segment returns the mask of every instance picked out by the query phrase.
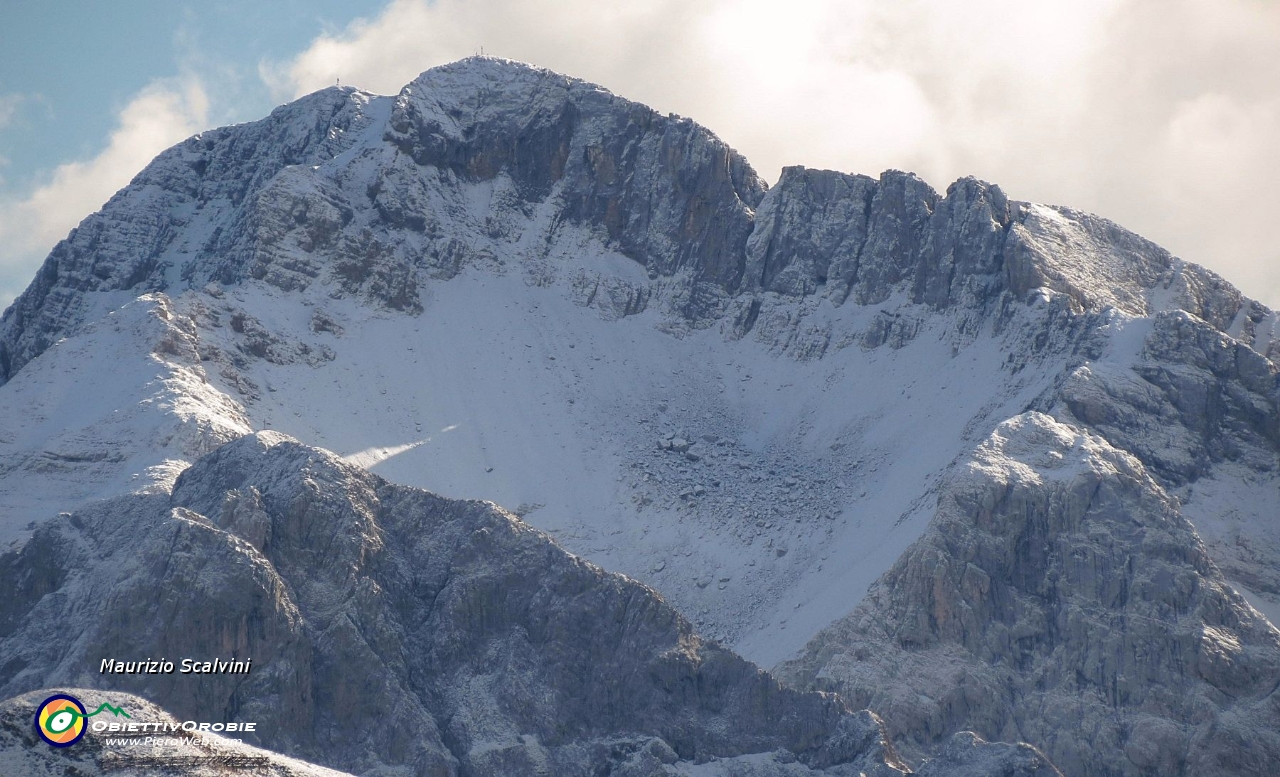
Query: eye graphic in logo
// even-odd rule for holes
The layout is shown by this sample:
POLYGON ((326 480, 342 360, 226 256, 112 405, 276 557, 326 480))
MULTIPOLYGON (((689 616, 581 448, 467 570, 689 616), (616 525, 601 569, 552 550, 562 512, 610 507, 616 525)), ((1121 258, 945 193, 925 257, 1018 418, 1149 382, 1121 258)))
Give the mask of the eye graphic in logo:
POLYGON ((43 701, 37 709, 34 721, 37 732, 44 741, 55 747, 66 747, 76 742, 84 736, 87 718, 106 710, 116 716, 131 717, 125 710, 105 702, 93 712, 89 713, 77 698, 64 694, 56 694, 43 701))
POLYGON ((87 711, 78 699, 64 694, 57 694, 46 699, 37 709, 35 720, 36 730, 44 741, 55 747, 67 747, 83 737, 86 727, 87 711))

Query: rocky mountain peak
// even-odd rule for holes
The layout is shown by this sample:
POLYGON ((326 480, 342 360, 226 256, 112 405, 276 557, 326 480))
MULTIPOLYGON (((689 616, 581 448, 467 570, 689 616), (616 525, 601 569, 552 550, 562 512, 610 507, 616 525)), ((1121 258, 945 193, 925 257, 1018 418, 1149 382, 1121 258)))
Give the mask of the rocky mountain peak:
POLYGON ((1118 309, 1135 316, 1179 307, 1225 331, 1242 311, 1253 325, 1273 317, 1217 277, 1104 220, 1091 215, 1010 200, 998 187, 970 178, 958 180, 941 196, 917 177, 891 170, 878 179, 792 167, 769 190, 745 159, 704 127, 616 96, 598 86, 509 60, 473 57, 426 71, 394 97, 377 97, 348 87, 324 89, 282 107, 261 121, 202 133, 165 152, 55 248, 30 287, 0 319, 0 383, 84 320, 96 292, 136 289, 169 291, 257 279, 290 291, 325 283, 392 309, 419 310, 422 284, 472 266, 520 266, 535 277, 547 274, 547 262, 592 242, 641 266, 649 283, 631 283, 623 309, 628 315, 654 304, 698 329, 725 320, 738 337, 750 329, 771 294, 874 306, 898 294, 913 304, 991 311, 1005 293, 1018 303, 1040 288, 1064 294, 1078 310, 1118 309))
POLYGON ((965 177, 940 193, 909 172, 864 176, 790 166, 767 188, 744 159, 708 130, 544 69, 474 57, 426 72, 394 97, 333 87, 297 100, 258 122, 206 132, 168 150, 61 243, 0 323, 0 526, 15 543, 0 567, 15 594, 0 607, 0 692, 19 693, 60 681, 93 686, 81 640, 50 664, 42 635, 69 618, 118 651, 250 650, 268 670, 244 687, 209 685, 194 696, 160 680, 131 688, 180 712, 197 704, 276 721, 276 747, 348 768, 519 774, 553 770, 679 775, 718 757, 705 774, 903 773, 905 756, 925 774, 1053 773, 1038 746, 1074 775, 1263 774, 1274 722, 1280 542, 1274 519, 1280 458, 1280 320, 1219 278, 1098 216, 1011 199, 996 185, 965 177), (408 750, 367 723, 401 697, 418 738, 408 750), (718 644, 785 671, 801 694, 718 644), (133 605, 123 592, 184 591, 195 606, 139 594, 133 605), (357 749, 331 735, 346 725, 366 735, 357 749))
MULTIPOLYGON (((853 713, 835 696, 786 689, 757 667, 699 635, 655 591, 568 555, 542 534, 492 504, 451 500, 394 484, 277 433, 256 433, 220 447, 185 471, 171 494, 113 500, 44 525, 25 546, 0 556, 0 579, 13 594, 0 607, 0 694, 60 683, 137 693, 182 715, 254 721, 260 733, 250 737, 270 747, 360 773, 447 774, 676 774, 679 767, 721 758, 732 774, 738 758, 755 775, 862 773, 884 777, 910 773, 883 735, 883 723, 869 712, 853 713), (101 676, 95 669, 104 656, 187 656, 210 650, 255 661, 248 677, 212 676, 197 686, 175 675, 101 676), (55 623, 90 637, 48 646, 44 635, 55 623), (388 705, 394 705, 395 726, 385 725, 388 705)), ((1056 773, 1034 748, 993 745, 972 738, 951 748, 946 758, 973 769, 996 768, 1018 777, 1056 773)))
POLYGON ((801 657, 781 668, 784 676, 800 685, 835 690, 896 720, 909 720, 903 748, 934 745, 960 727, 997 739, 1015 729, 1042 746, 1068 775, 1266 774, 1279 757, 1277 686, 1280 681, 1280 632, 1227 585, 1179 507, 1136 459, 1101 440, 1036 412, 1004 421, 942 487, 933 524, 851 614, 815 638, 801 657))

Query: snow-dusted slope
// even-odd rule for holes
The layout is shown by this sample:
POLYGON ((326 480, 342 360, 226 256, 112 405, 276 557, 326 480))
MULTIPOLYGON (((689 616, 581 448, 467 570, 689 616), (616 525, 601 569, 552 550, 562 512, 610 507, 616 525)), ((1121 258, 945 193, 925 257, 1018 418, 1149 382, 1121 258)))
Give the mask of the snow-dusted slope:
MULTIPOLYGON (((671 336, 652 312, 613 322, 549 289, 527 285, 521 278, 471 271, 431 290, 421 315, 411 319, 355 303, 252 286, 186 294, 168 305, 193 317, 209 383, 192 386, 218 401, 201 404, 211 412, 223 405, 228 429, 245 428, 235 396, 253 428, 273 428, 333 449, 391 479, 457 497, 491 499, 515 509, 577 553, 655 585, 707 630, 768 665, 796 651, 816 629, 845 612, 924 527, 931 481, 989 425, 1019 410, 1045 390, 1058 366, 1050 362, 1009 376, 1000 339, 986 336, 953 355, 945 320, 925 322, 923 333, 901 348, 864 349, 859 342, 809 362, 783 358, 756 341, 728 342, 716 329, 671 336), (324 359, 245 358, 261 329, 280 342, 296 341, 324 359)), ((144 485, 131 475, 152 462, 123 458, 116 443, 106 464, 73 467, 67 476, 80 490, 67 493, 51 478, 46 498, 37 500, 31 472, 18 468, 4 481, 23 522, 94 497, 144 485)), ((183 462, 184 453, 157 450, 163 438, 146 429, 172 416, 162 403, 103 393, 101 384, 84 383, 84 390, 133 416, 129 430, 90 425, 111 439, 137 444, 158 460, 183 462)), ((53 357, 90 335, 73 337, 40 357, 0 391, 23 403, 25 380, 62 369, 53 357)), ((881 318, 878 309, 849 306, 829 314, 833 324, 855 335, 881 318)), ((47 447, 36 428, 23 436, 47 447)), ((25 428, 26 415, 14 412, 12 422, 25 428)))
POLYGON ((596 86, 516 63, 475 57, 424 73, 394 98, 330 88, 283 107, 261 122, 207 132, 169 150, 57 247, 30 287, 0 319, 0 488, 11 538, 30 520, 103 496, 160 487, 207 444, 253 429, 278 429, 398 481, 453 496, 496 500, 553 534, 566 549, 653 585, 702 628, 766 665, 794 656, 821 629, 854 610, 869 588, 927 528, 941 481, 1004 421, 1032 408, 1138 458, 1198 529, 1225 576, 1263 612, 1280 611, 1278 317, 1214 275, 1103 219, 1071 210, 1012 201, 998 187, 964 178, 941 195, 912 175, 889 170, 878 179, 791 167, 767 190, 742 158, 697 124, 625 101, 596 86), (74 382, 80 363, 111 379, 74 382), (178 330, 182 359, 157 345, 178 330), (47 418, 76 418, 69 433, 49 427, 47 418))
MULTIPOLYGON (((973 441, 967 436, 1020 409, 1048 387, 1049 378, 1039 366, 989 384, 1005 359, 997 339, 985 338, 953 357, 940 322, 901 350, 846 347, 818 362, 783 359, 756 342, 729 343, 714 329, 672 338, 652 313, 611 322, 550 290, 482 272, 468 272, 431 290, 421 315, 410 321, 346 301, 321 300, 292 308, 271 291, 229 290, 218 305, 272 313, 261 325, 274 331, 300 331, 318 315, 342 331, 323 340, 336 357, 321 368, 256 361, 237 374, 259 387, 260 399, 246 400, 255 424, 326 445, 384 476, 452 496, 491 499, 517 510, 572 551, 654 585, 714 635, 729 640, 755 660, 771 663, 798 649, 812 632, 857 601, 849 592, 864 590, 921 530, 930 482, 973 441)), ((877 310, 850 307, 830 315, 854 333, 876 319, 877 310)), ((206 339, 234 349, 237 335, 225 328, 206 328, 206 339)))
POLYGON ((118 294, 119 309, 103 311, 102 317, 72 337, 61 339, 0 390, 0 536, 10 539, 22 533, 28 523, 107 495, 130 491, 167 490, 192 459, 252 430, 240 404, 210 384, 195 347, 196 331, 189 318, 176 313, 167 297, 149 294, 130 301, 118 294))
POLYGON ((0 582, 10 594, 0 603, 0 694, 61 684, 135 692, 190 720, 255 722, 250 741, 358 773, 416 775, 659 774, 664 764, 785 751, 812 769, 890 777, 905 773, 873 714, 851 712, 837 697, 782 688, 768 673, 701 636, 653 590, 567 554, 539 532, 492 504, 451 500, 385 481, 324 451, 270 432, 243 437, 199 459, 178 480, 172 493, 120 497, 41 525, 19 552, 0 555, 0 582), (170 673, 100 674, 103 658, 252 658, 251 672, 200 677, 170 673))
POLYGON ((1096 437, 1033 411, 1007 420, 946 479, 930 530, 905 553, 852 614, 820 633, 798 659, 783 666, 783 675, 799 685, 839 691, 857 705, 878 709, 891 723, 908 751, 932 746, 963 728, 991 738, 1024 738, 1039 744, 1067 774, 1147 775, 1272 774, 1280 756, 1280 632, 1224 582, 1175 500, 1162 490, 1138 461, 1096 437))

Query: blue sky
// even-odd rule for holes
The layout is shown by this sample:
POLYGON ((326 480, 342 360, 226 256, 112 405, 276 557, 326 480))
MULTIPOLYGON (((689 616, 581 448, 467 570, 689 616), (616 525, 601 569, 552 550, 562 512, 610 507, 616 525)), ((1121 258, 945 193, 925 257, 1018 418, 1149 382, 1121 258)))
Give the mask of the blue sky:
POLYGON ((13 108, 7 124, 0 128, 0 153, 9 161, 1 171, 6 187, 23 188, 60 161, 91 156, 101 150, 120 110, 153 79, 179 76, 193 70, 218 72, 224 81, 217 86, 226 98, 211 118, 219 124, 258 118, 276 104, 256 70, 260 60, 282 60, 302 50, 319 34, 343 27, 360 15, 376 13, 382 4, 371 0, 193 3, 128 0, 124 2, 63 2, 9 3, 0 15, 0 93, 13 108))
POLYGON ((1280 307, 1280 242, 1273 236, 1280 191, 1280 2, 1257 0, 804 0, 636 0, 367 0, 232 2, 7 3, 0 11, 0 308, 22 291, 52 246, 164 148, 202 129, 258 118, 280 103, 335 81, 391 94, 424 69, 483 50, 595 81, 622 95, 696 119, 742 151, 768 181, 787 163, 875 175, 887 168, 912 170, 940 189, 964 174, 999 183, 1013 198, 1060 204, 1099 213, 1221 273, 1253 297, 1280 307))
POLYGON ((0 306, 6 306, 27 283, 44 255, 78 220, 94 210, 153 154, 185 135, 208 127, 258 118, 280 102, 258 73, 261 62, 287 61, 324 33, 342 29, 360 15, 376 14, 384 4, 372 0, 188 3, 135 0, 105 3, 61 2, 6 4, 0 14, 0 238, 0 306), (188 122, 176 123, 167 115, 167 126, 133 133, 152 137, 135 139, 138 150, 130 155, 118 147, 112 163, 84 169, 59 187, 74 190, 69 198, 57 189, 48 191, 50 198, 64 200, 63 207, 25 208, 39 189, 51 185, 63 165, 87 164, 107 151, 126 111, 146 110, 148 102, 137 102, 138 95, 182 88, 198 85, 203 107, 185 105, 188 122))

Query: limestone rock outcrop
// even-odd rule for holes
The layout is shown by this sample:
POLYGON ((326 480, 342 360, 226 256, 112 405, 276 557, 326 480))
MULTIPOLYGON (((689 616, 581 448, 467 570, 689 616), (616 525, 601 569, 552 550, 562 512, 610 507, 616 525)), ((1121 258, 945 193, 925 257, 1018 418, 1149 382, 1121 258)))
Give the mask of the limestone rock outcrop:
POLYGON ((854 612, 816 637, 799 658, 780 667, 780 675, 801 687, 829 689, 882 715, 906 753, 932 751, 959 730, 994 739, 1031 742, 1068 775, 1267 775, 1280 759, 1280 632, 1227 585, 1180 509, 1137 460, 1094 435, 1033 412, 1006 421, 960 467, 943 488, 931 527, 875 586, 854 612))
POLYGON ((0 604, 0 688, 5 695, 58 684, 123 690, 154 700, 181 718, 257 721, 260 745, 361 774, 398 766, 414 774, 592 774, 621 767, 642 751, 655 755, 657 765, 785 751, 808 768, 886 776, 907 773, 884 738, 881 722, 868 712, 853 713, 836 696, 788 689, 751 663, 701 637, 651 589, 570 556, 543 535, 490 503, 453 501, 384 481, 333 456, 272 433, 258 433, 221 447, 184 472, 172 493, 119 498, 43 524, 22 548, 0 556, 0 579, 9 595, 0 604), (251 673, 196 676, 179 673, 102 674, 102 660, 252 659, 251 673))

